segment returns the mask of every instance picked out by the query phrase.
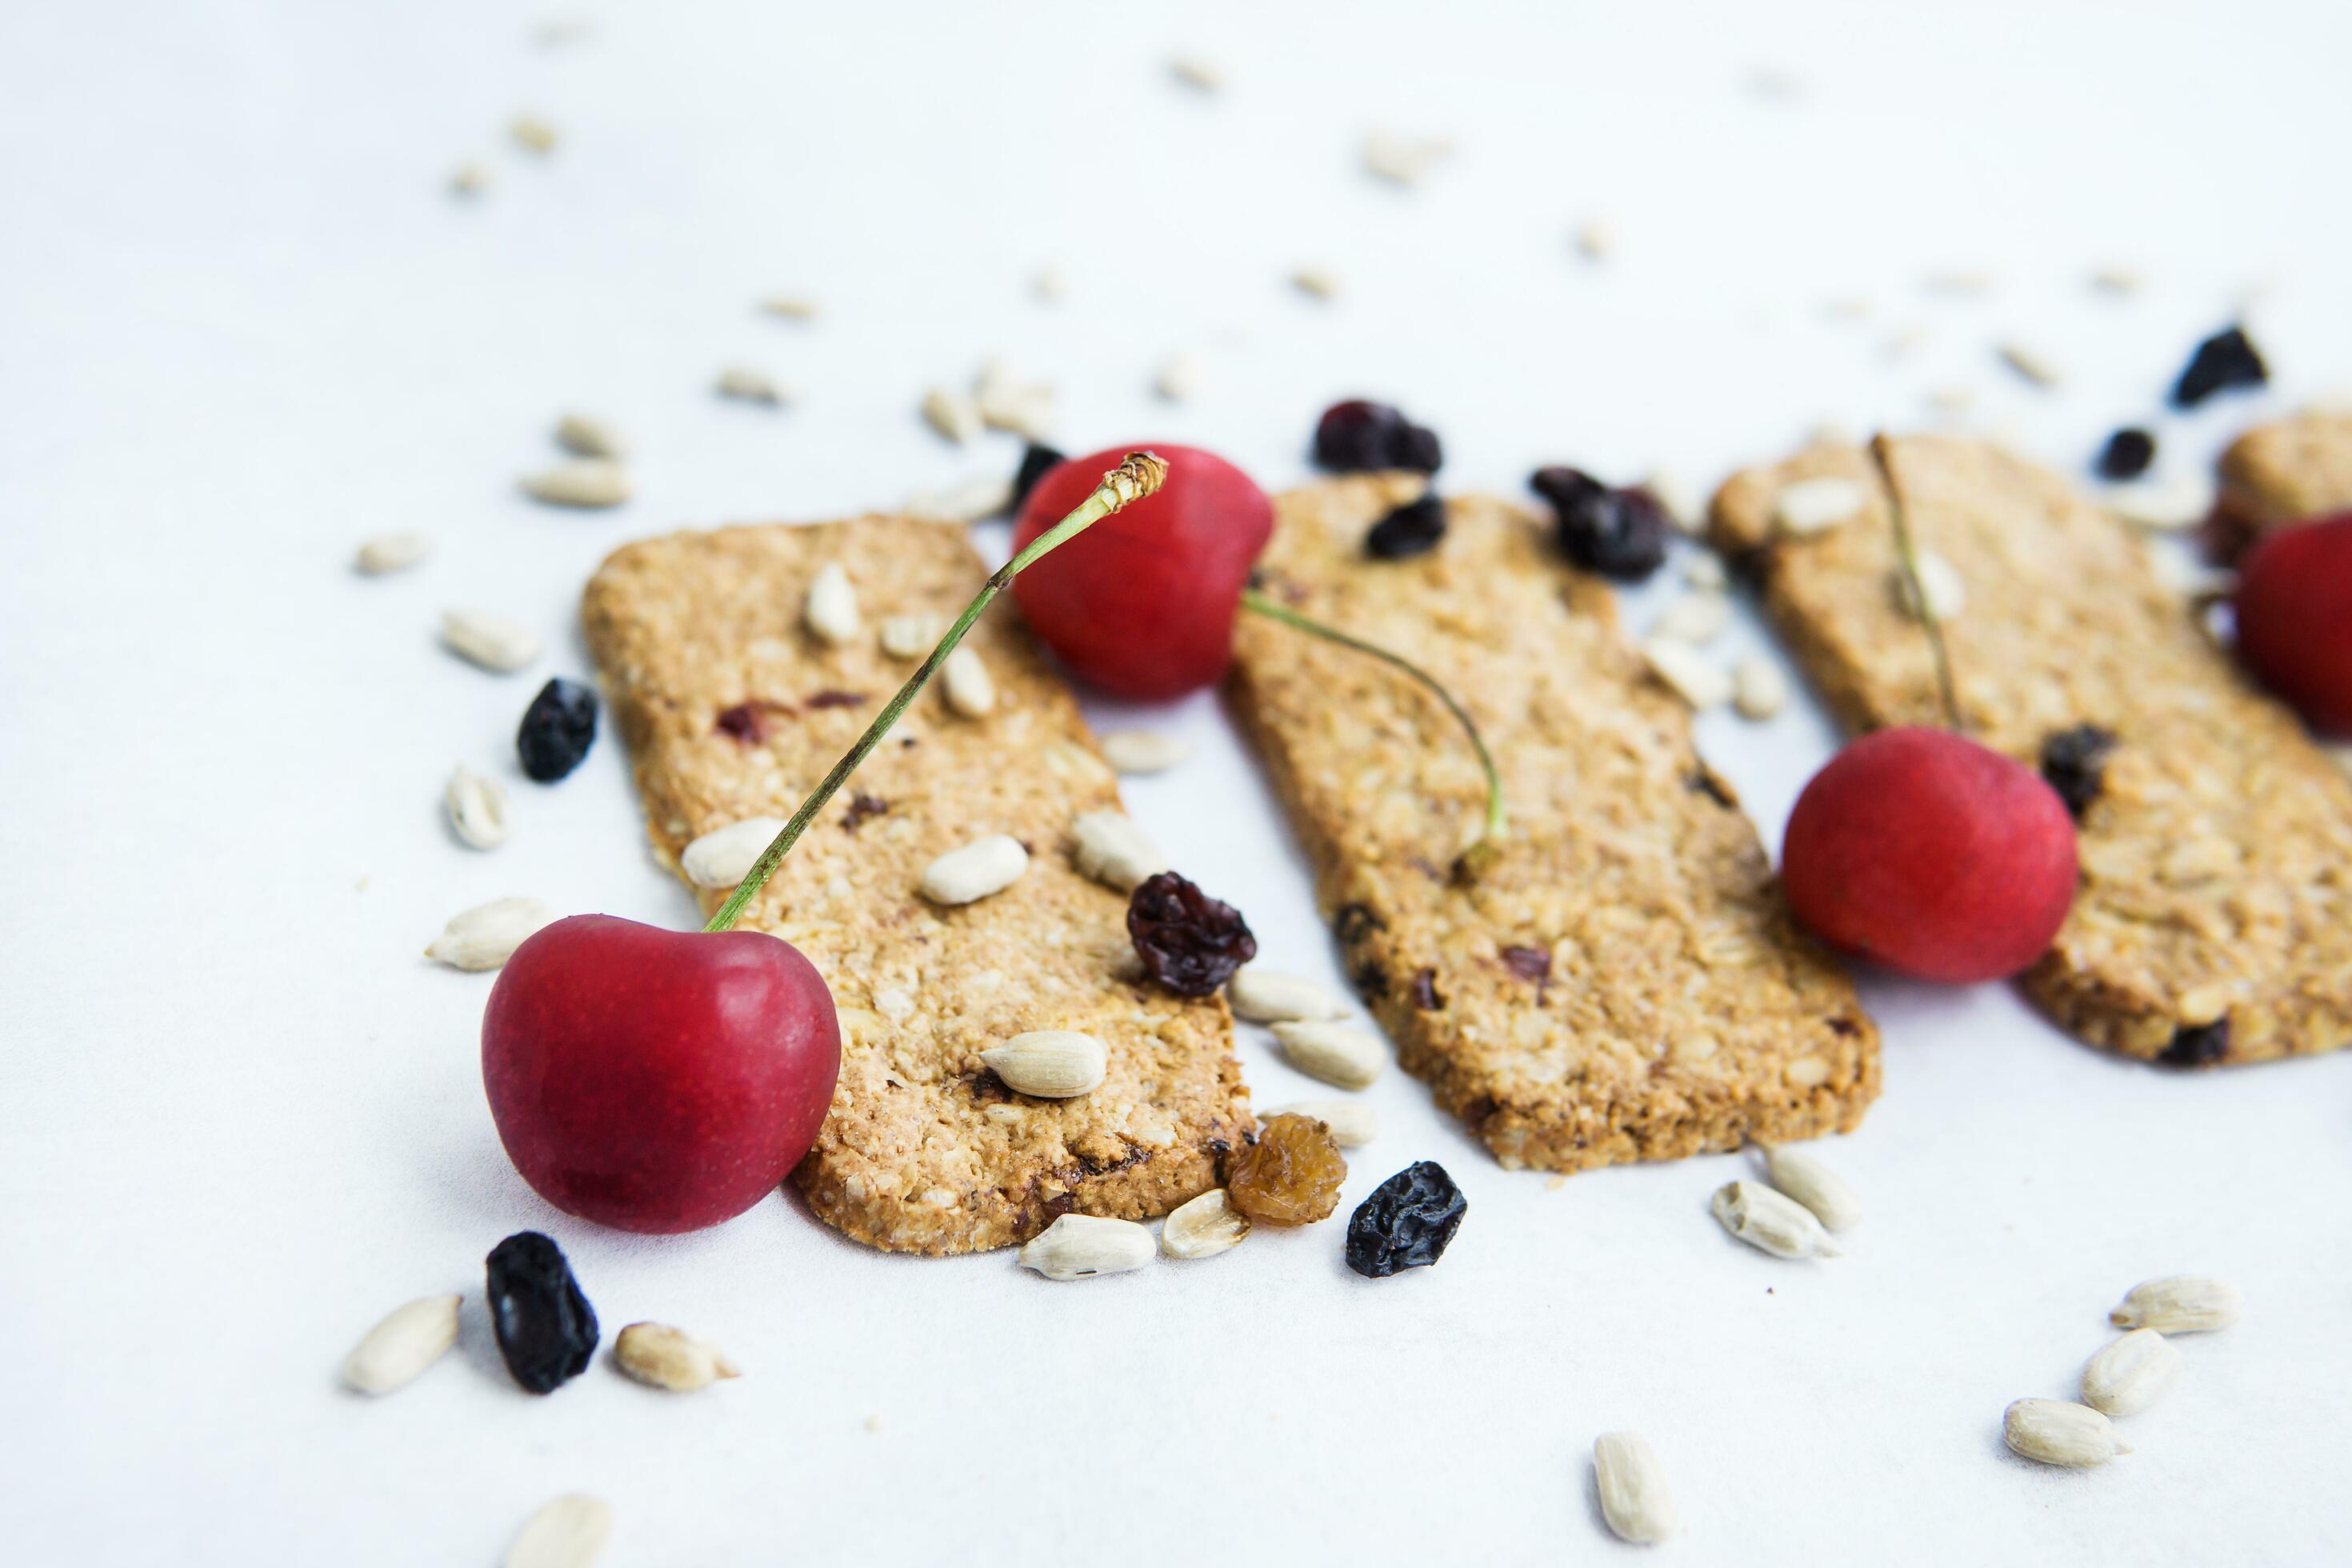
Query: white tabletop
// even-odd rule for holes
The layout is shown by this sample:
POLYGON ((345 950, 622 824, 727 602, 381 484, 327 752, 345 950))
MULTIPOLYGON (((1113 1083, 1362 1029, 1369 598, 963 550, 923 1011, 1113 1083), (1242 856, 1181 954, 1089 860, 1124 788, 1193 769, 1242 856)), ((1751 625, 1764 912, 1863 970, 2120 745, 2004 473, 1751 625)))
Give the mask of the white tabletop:
MULTIPOLYGON (((1818 424, 1932 426, 1935 389, 1971 388, 1973 423, 2076 472, 2116 423, 2156 419, 2166 471, 2196 475, 2231 431, 2352 374, 2351 211, 2341 198, 2352 10, 2285 5, 1610 7, 604 5, 584 41, 541 46, 530 5, 123 2, 0 9, 0 1535, 21 1563, 492 1563, 534 1506, 570 1489, 605 1497, 618 1521, 606 1563, 1603 1560, 1590 1478, 1593 1436, 1634 1426, 1663 1457, 1685 1523, 1658 1558, 1693 1563, 2344 1562, 2350 1058, 2181 1077, 2072 1045, 1998 985, 1955 993, 1866 979, 1886 1040, 1885 1096, 1860 1133, 1822 1150, 1870 1205, 1843 1260, 1787 1265, 1733 1244, 1706 1214, 1735 1156, 1548 1179, 1503 1172, 1402 1072, 1370 1090, 1383 1130, 1354 1160, 1345 1205, 1414 1158, 1444 1161, 1471 1209, 1440 1268, 1372 1284, 1343 1269, 1339 1226, 1259 1236, 1222 1259, 1055 1287, 996 1255, 925 1262, 866 1251, 778 1196, 715 1232, 657 1241, 598 1231, 539 1202, 501 1156, 480 1094, 475 1028, 488 984, 417 956, 448 913, 501 894, 683 924, 690 901, 650 863, 615 737, 557 789, 520 781, 509 737, 540 679, 585 671, 572 612, 584 575, 622 540, 683 526, 866 510, 1015 461, 1009 437, 952 449, 917 418, 919 394, 998 354, 1059 384, 1066 444, 1193 440, 1288 485, 1318 408, 1350 392, 1393 396, 1444 434, 1447 489, 1516 491, 1538 462, 1573 461, 1621 480, 1668 462, 1703 485, 1818 424), (2180 1269, 2230 1276, 2251 1303, 2240 1328, 2185 1342, 2188 1374, 2105 1472, 2059 1473, 2006 1455, 2000 1413, 2019 1395, 2066 1396, 2126 1286, 2180 1269), (562 1240, 608 1328, 652 1317, 712 1336, 748 1371, 705 1394, 660 1395, 599 1366, 544 1400, 506 1380, 478 1311, 483 1254, 525 1226, 562 1240), (641 497, 614 514, 557 513, 514 491, 567 407, 602 410, 637 439, 641 497), (397 1301, 444 1289, 469 1297, 459 1353, 383 1402, 335 1386, 343 1351, 397 1301), (2279 380, 2181 419, 2158 405, 2191 344, 2244 308, 2279 380), (550 656, 525 677, 489 678, 436 648, 435 616, 454 603, 504 609, 548 633, 550 656), (516 790, 514 841, 486 856, 450 839, 437 795, 459 760, 516 790), (1356 148, 1380 126, 1450 138, 1454 154, 1411 191, 1369 179, 1356 148), (361 537, 415 527, 440 540, 426 566, 371 582, 347 569, 361 537), (725 362, 764 365, 802 393, 780 414, 710 395, 725 362), (1178 351, 1204 362, 1199 397, 1161 405, 1150 378, 1178 351), (2065 371, 2042 392, 1994 361, 2006 338, 2065 371), (502 133, 528 108, 562 132, 542 161, 502 133), (1223 66, 1216 97, 1171 79, 1183 49, 1223 66), (807 326, 753 311, 779 289, 820 301, 807 326), (470 205, 444 187, 468 156, 496 177, 470 205), (1285 282, 1309 262, 1343 281, 1327 304, 1285 282), (1596 266, 1570 239, 1597 216, 1619 242, 1596 266), (2105 264, 2146 274, 2128 298, 2088 288, 2105 264), (1986 272, 1989 293, 1931 291, 1929 273, 1986 272), (1059 306, 1029 293, 1044 265, 1068 279, 1059 306)), ((1186 767, 1129 789, 1132 809, 1199 880, 1244 909, 1272 963, 1338 981, 1297 852, 1213 699, 1139 716, 1199 742, 1186 767)), ((1770 840, 1832 735, 1805 701, 1766 727, 1711 714, 1700 737, 1770 840)), ((1310 1092, 1247 1027, 1237 1047, 1261 1103, 1310 1092)), ((1671 574, 1628 605, 1637 626, 1673 592, 1671 574)), ((1745 610, 1726 653, 1765 646, 1745 610)))

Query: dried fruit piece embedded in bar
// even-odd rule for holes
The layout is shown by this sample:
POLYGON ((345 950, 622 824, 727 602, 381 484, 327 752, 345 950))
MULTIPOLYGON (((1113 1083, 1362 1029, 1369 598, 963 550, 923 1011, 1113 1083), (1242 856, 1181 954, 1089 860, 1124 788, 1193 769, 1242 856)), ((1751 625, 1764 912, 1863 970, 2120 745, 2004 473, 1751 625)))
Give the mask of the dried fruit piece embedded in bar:
POLYGON ((1393 509, 1368 531, 1365 542, 1367 552, 1378 560, 1404 560, 1430 552, 1443 541, 1446 524, 1444 503, 1433 492, 1425 494, 1393 509))
POLYGON ((549 1393, 586 1369, 599 1339, 598 1321, 557 1244, 541 1233, 527 1231, 509 1237, 495 1247, 487 1259, 487 1292, 499 1348, 510 1372, 521 1387, 537 1394, 549 1393))
POLYGON ((1466 1201, 1449 1173, 1438 1163, 1423 1160, 1384 1181, 1352 1214, 1348 1228, 1344 1258, 1351 1270, 1369 1279, 1387 1278, 1405 1268, 1432 1266, 1444 1254, 1466 1211, 1466 1201))
POLYGON ((2095 724, 2082 724, 2053 733, 2043 742, 2039 758, 2042 774, 2057 793, 2072 816, 2078 821, 2102 791, 2105 763, 2118 742, 2116 735, 2095 724))

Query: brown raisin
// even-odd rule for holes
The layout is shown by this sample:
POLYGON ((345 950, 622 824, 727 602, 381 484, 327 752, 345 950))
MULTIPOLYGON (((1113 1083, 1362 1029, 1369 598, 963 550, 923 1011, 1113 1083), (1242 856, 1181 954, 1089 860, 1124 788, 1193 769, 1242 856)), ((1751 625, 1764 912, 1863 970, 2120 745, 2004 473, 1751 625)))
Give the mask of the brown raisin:
POLYGON ((1211 897, 1180 874, 1166 870, 1145 880, 1131 895, 1126 923, 1134 946, 1150 977, 1173 994, 1195 998, 1213 994, 1240 966, 1256 956, 1256 942, 1242 915, 1231 906, 1211 897))
POLYGON ((1234 1152, 1226 1160, 1226 1188, 1229 1201, 1256 1223, 1279 1226, 1307 1224, 1327 1218, 1335 1211, 1348 1168, 1327 1124, 1317 1119, 1286 1112, 1265 1121, 1256 1142, 1234 1152))

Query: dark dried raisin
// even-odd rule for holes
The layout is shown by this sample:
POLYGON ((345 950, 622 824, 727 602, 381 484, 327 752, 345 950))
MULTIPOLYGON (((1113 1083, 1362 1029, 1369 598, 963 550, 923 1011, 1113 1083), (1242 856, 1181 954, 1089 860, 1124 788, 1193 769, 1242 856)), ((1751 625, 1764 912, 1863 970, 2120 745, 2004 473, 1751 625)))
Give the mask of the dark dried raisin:
POLYGON ((1514 945, 1502 948, 1499 955, 1506 967, 1517 977, 1535 985, 1538 1005, 1542 1005, 1552 965, 1552 954, 1549 948, 1514 945))
POLYGON ((1411 993, 1414 1006, 1421 1011, 1433 1011, 1442 1009, 1445 1003, 1435 986, 1435 970, 1430 967, 1423 967, 1415 972, 1412 979, 1411 993))
POLYGON ((1432 492, 1391 510, 1370 530, 1364 542, 1367 553, 1379 560, 1402 560, 1424 554, 1434 549, 1444 536, 1447 520, 1443 501, 1432 492))
POLYGON ((804 701, 810 710, 858 707, 868 701, 866 694, 838 689, 825 689, 811 694, 804 701))
POLYGON ((1349 1224, 1345 1249, 1346 1263, 1354 1271, 1369 1279, 1387 1278, 1405 1268, 1434 1265, 1444 1254, 1466 1212, 1466 1200, 1446 1171, 1434 1162, 1418 1162, 1383 1182, 1354 1212, 1349 1224))
POLYGON ((1561 466, 1540 469, 1530 479, 1530 486, 1552 505, 1556 518, 1556 538, 1563 552, 1576 564, 1620 581, 1639 582, 1654 573, 1664 560, 1671 524, 1657 502, 1643 490, 1610 488, 1580 470, 1561 466))
POLYGON ((1050 447, 1032 441, 1026 447, 1013 480, 1011 510, 1016 514, 1020 511, 1030 493, 1048 471, 1066 459, 1065 454, 1050 447))
POLYGON ((1442 447, 1434 432, 1413 424, 1395 407, 1365 400, 1347 400, 1330 406, 1320 417, 1314 436, 1313 455, 1315 462, 1327 469, 1342 472, 1401 469, 1433 474, 1442 465, 1442 447))
POLYGON ((2098 726, 2085 723, 2050 734, 2040 750, 2041 773, 2077 821, 2102 793, 2105 763, 2118 743, 2116 734, 2098 726))
POLYGON ((584 684, 558 678, 548 681, 530 704, 519 728, 517 742, 521 767, 529 777, 542 784, 560 781, 576 768, 590 750, 596 734, 598 704, 594 691, 584 684))
POLYGON ((1336 935, 1343 944, 1352 946, 1360 943, 1374 932, 1386 930, 1386 921, 1368 905, 1359 902, 1351 902, 1339 908, 1333 917, 1332 923, 1336 935))
POLYGON ((2231 1025, 2228 1016, 2205 1025, 2181 1026, 2157 1060, 2174 1067, 2204 1067, 2220 1063, 2228 1058, 2231 1046, 2231 1025))
POLYGON ((890 809, 886 799, 863 792, 853 794, 851 801, 844 815, 842 825, 845 832, 855 833, 868 817, 887 813, 890 809))
POLYGON ((746 745, 756 745, 763 742, 774 731, 776 718, 791 715, 793 710, 789 705, 762 699, 751 699, 721 711, 715 721, 714 728, 746 745))
POLYGON ((2096 460, 2095 470, 2102 478, 2112 480, 2126 480, 2142 475, 2152 463, 2156 447, 2154 437, 2146 430, 2135 427, 2124 427, 2113 433, 2096 460))
POLYGON ((1176 872, 1159 872, 1138 887, 1131 897, 1126 922, 1131 940, 1150 976, 1175 994, 1196 997, 1212 995, 1240 966, 1256 956, 1256 943, 1241 914, 1231 906, 1214 899, 1176 872))
POLYGON ((2267 367, 2257 349, 2240 326, 2233 325, 2200 342, 2170 395, 2175 406, 2191 408, 2217 392, 2233 388, 2262 385, 2268 382, 2267 367))
POLYGON ((542 1234, 526 1231, 503 1239, 487 1258, 487 1294, 499 1351, 516 1381, 531 1393, 547 1394, 586 1369, 599 1340, 598 1321, 558 1245, 542 1234))

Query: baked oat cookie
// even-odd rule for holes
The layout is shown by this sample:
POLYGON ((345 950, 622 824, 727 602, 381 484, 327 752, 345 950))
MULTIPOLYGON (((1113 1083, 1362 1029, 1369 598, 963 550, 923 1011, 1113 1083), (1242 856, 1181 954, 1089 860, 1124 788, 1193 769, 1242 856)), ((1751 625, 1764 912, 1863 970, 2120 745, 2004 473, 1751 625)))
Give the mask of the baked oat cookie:
MULTIPOLYGON (((2085 723, 2114 734, 2096 795, 2080 815, 2081 890, 2052 951, 2023 979, 2029 994, 2063 1026, 2095 1045, 2181 1065, 2253 1060, 2338 1048, 2352 1036, 2352 783, 2325 757, 2289 711, 2254 689, 2153 571, 2137 539, 2053 475, 1983 443, 1954 438, 1881 439, 1916 546, 1945 559, 1966 583, 1965 609, 1943 626, 1966 725, 1971 736, 2032 765, 2052 736, 2085 723)), ((1769 612, 1833 710, 1850 730, 1942 721, 1932 663, 1922 627, 1899 609, 1892 586, 1897 554, 1879 468, 1862 448, 1822 445, 1780 464, 1736 475, 1716 496, 1711 522, 1717 544, 1754 569, 1769 612), (1813 534, 1792 534, 1779 519, 1789 486, 1821 478, 1850 482, 1859 510, 1849 519, 1813 534)))
MULTIPOLYGON (((934 682, 808 832, 742 920, 793 942, 824 975, 839 1007, 845 1059, 831 1113, 794 1179, 819 1216, 856 1239, 887 1249, 940 1255, 1018 1243, 1066 1211, 1135 1219, 1159 1215, 1217 1184, 1217 1154, 1253 1126, 1222 999, 1186 1003, 1136 980, 1120 895, 1080 875, 1072 862, 1074 818, 1119 805, 1117 786, 1068 693, 1004 603, 985 615, 966 638, 993 675, 997 701, 983 719, 957 716, 934 682), (1091 1094, 1059 1102, 1013 1095, 984 1067, 979 1052, 1025 1030, 1080 1029, 1108 1046, 1108 1076, 1091 1094), (1024 840, 1034 852, 1025 874, 1003 892, 961 908, 930 905, 916 890, 926 865, 941 853, 998 832, 1024 840)), ((585 630, 634 762, 656 856, 671 868, 697 836, 751 816, 788 816, 916 666, 884 653, 879 627, 895 615, 955 616, 982 586, 986 572, 958 525, 876 517, 814 527, 751 526, 646 541, 619 549, 598 571, 583 596, 585 630), (864 629, 837 647, 820 640, 802 624, 809 583, 828 563, 844 564, 855 586, 864 629)), ((697 889, 708 912, 728 889, 697 889)))
POLYGON ((1483 778, 1457 726, 1424 689, 1383 664, 1254 616, 1240 618, 1232 694, 1317 868, 1318 896, 1359 987, 1398 1046, 1402 1063, 1473 1126, 1504 1165, 1569 1171, 1852 1130, 1879 1087, 1878 1037, 1838 964, 1790 927, 1755 832, 1725 785, 1696 758, 1685 707, 1649 677, 1620 634, 1608 589, 1559 560, 1534 516, 1492 500, 1451 501, 1445 536, 1430 554, 1398 563, 1368 556, 1365 531, 1423 481, 1393 474, 1349 478, 1280 497, 1262 583, 1310 616, 1377 642, 1427 668, 1471 710, 1502 769, 1512 826, 1503 853, 1470 887, 1454 883, 1447 866, 1483 817, 1483 778))
POLYGON ((2280 422, 2256 427, 2239 437, 2225 451, 2221 459, 2221 513, 2234 530, 2248 539, 2275 526, 2352 509, 2352 411, 2313 409, 2280 422))

